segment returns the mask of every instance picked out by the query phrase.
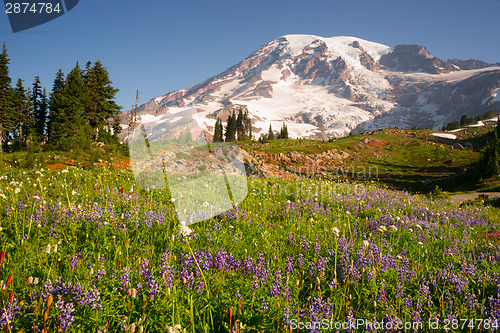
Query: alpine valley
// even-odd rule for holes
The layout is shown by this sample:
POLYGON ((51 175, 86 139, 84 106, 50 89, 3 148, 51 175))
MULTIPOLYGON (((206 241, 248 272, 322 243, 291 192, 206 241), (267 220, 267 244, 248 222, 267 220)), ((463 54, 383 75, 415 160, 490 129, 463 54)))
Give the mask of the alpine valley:
MULTIPOLYGON (((492 64, 477 60, 442 60, 431 55, 425 47, 417 45, 399 45, 391 47, 353 37, 336 37, 326 38, 310 35, 285 35, 263 46, 242 61, 223 72, 188 89, 180 89, 155 98, 138 107, 137 111, 143 123, 152 122, 157 123, 174 122, 185 114, 193 114, 198 123, 208 135, 212 135, 216 117, 225 122, 232 111, 239 108, 247 108, 252 122, 253 136, 257 138, 268 131, 270 124, 274 130, 279 130, 284 121, 287 125, 290 137, 298 138, 324 139, 389 127, 409 128, 413 127, 437 129, 454 120, 458 120, 465 113, 469 116, 476 116, 488 110, 500 112, 500 63, 492 64)), ((131 109, 122 113, 123 128, 128 127, 131 109)))

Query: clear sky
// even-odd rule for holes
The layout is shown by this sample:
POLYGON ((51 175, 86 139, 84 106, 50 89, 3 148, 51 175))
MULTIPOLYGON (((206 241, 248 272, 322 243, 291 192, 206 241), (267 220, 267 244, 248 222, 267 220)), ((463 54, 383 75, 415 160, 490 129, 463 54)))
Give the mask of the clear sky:
POLYGON ((115 87, 120 89, 117 99, 118 104, 128 109, 134 104, 136 89, 140 90, 139 103, 146 102, 155 97, 180 88, 187 88, 221 72, 245 58, 258 48, 274 39, 287 34, 312 34, 324 37, 341 36, 354 36, 390 46, 401 44, 419 44, 427 47, 430 53, 440 58, 478 59, 495 63, 500 61, 500 0, 435 0, 431 1, 383 0, 302 0, 190 0, 176 1, 154 0, 80 0, 79 4, 65 15, 45 24, 23 32, 12 33, 5 12, 0 12, 0 41, 5 41, 11 61, 10 75, 15 83, 19 77, 25 80, 25 86, 33 84, 34 75, 39 75, 44 86, 50 90, 57 71, 60 67, 66 75, 78 60, 83 67, 88 60, 100 60, 108 70, 115 87))

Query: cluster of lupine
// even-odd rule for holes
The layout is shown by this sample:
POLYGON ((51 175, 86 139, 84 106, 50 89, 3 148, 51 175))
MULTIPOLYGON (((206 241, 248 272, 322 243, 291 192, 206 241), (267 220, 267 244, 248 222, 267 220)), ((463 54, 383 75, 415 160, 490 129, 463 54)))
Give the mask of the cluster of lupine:
POLYGON ((130 173, 105 171, 97 174, 75 169, 68 172, 26 172, 10 169, 0 180, 2 195, 0 199, 0 240, 7 264, 0 275, 3 305, 0 324, 12 331, 24 330, 36 332, 65 331, 135 332, 180 331, 199 332, 294 331, 297 322, 309 323, 307 331, 318 332, 323 319, 339 322, 358 319, 389 323, 438 321, 442 324, 455 319, 486 319, 489 324, 472 330, 495 331, 495 320, 500 320, 500 246, 497 241, 498 211, 485 208, 456 208, 447 202, 383 189, 371 184, 361 185, 309 180, 292 182, 275 179, 251 179, 248 196, 240 206, 210 220, 179 229, 171 199, 161 192, 134 189, 130 173))

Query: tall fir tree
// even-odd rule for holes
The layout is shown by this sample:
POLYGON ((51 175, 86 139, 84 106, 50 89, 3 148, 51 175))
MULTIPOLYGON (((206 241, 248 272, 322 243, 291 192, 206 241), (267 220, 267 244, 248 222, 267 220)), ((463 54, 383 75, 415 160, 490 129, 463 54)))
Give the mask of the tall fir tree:
POLYGON ((112 86, 107 70, 100 61, 96 61, 92 67, 91 62, 87 62, 86 69, 83 79, 86 90, 86 99, 85 103, 84 116, 91 131, 91 140, 97 140, 99 131, 108 130, 110 129, 110 120, 120 113, 120 108, 114 100, 116 94, 119 90, 112 86))
POLYGON ((215 125, 214 132, 213 142, 223 142, 223 126, 222 122, 220 118, 217 118, 215 125))
POLYGON ((267 137, 269 141, 270 140, 274 140, 275 139, 274 132, 273 132, 271 124, 270 124, 267 137))
POLYGON ((39 142, 45 141, 44 140, 46 132, 47 114, 47 106, 45 93, 42 89, 40 80, 39 76, 35 76, 35 82, 33 83, 32 94, 32 99, 34 123, 34 130, 33 132, 39 142))
POLYGON ((65 118, 65 111, 64 111, 62 98, 63 94, 63 90, 65 83, 65 79, 64 74, 60 68, 57 73, 54 81, 52 90, 49 97, 49 115, 47 127, 48 141, 55 145, 64 130, 63 122, 65 118))
POLYGON ((250 120, 248 109, 245 109, 244 114, 244 122, 245 132, 246 138, 252 140, 252 129, 251 118, 250 120))
POLYGON ((288 132, 287 127, 285 123, 283 123, 281 130, 280 128, 279 139, 288 139, 288 132))
POLYGON ((237 127, 236 129, 237 124, 237 120, 236 115, 233 110, 233 113, 229 116, 226 127, 225 137, 225 141, 228 142, 232 142, 236 141, 236 137, 237 127))
POLYGON ((30 116, 30 104, 28 96, 28 92, 24 88, 22 80, 18 79, 16 86, 13 91, 13 119, 12 124, 14 144, 16 150, 24 150, 26 147, 26 135, 28 131, 30 116))
POLYGON ((244 119, 244 114, 242 109, 240 108, 237 115, 236 124, 237 140, 240 141, 246 140, 246 136, 244 124, 245 124, 244 119))
POLYGON ((8 66, 10 62, 5 44, 3 43, 2 53, 0 55, 0 154, 3 154, 4 145, 6 145, 8 140, 7 131, 11 122, 13 110, 12 103, 12 96, 11 79, 9 76, 9 71, 8 66))
POLYGON ((487 145, 482 157, 482 176, 487 177, 491 177, 500 175, 500 140, 498 134, 498 126, 494 131, 490 132, 491 138, 488 140, 487 145))
POLYGON ((86 91, 83 79, 83 74, 77 61, 76 65, 66 77, 65 83, 60 96, 61 100, 62 118, 58 127, 60 131, 57 136, 59 141, 56 145, 63 149, 67 149, 75 147, 80 148, 84 148, 89 145, 88 134, 85 124, 84 109, 86 101, 86 91))

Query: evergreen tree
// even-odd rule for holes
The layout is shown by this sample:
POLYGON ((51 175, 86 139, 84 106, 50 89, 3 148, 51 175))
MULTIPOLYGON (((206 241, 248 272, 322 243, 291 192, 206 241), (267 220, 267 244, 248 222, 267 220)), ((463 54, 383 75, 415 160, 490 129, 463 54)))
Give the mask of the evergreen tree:
POLYGON ((112 126, 113 132, 113 136, 117 139, 116 142, 119 143, 119 141, 118 137, 122 130, 122 128, 120 124, 119 114, 116 114, 113 118, 113 128, 112 126))
POLYGON ((474 121, 474 119, 472 118, 470 118, 465 114, 461 117, 460 122, 460 126, 465 126, 473 123, 474 121))
POLYGON ((63 124, 65 117, 62 99, 62 95, 65 82, 64 74, 60 68, 57 73, 54 81, 52 90, 50 94, 49 103, 49 109, 50 109, 48 122, 47 129, 49 142, 55 144, 60 137, 64 129, 63 124))
POLYGON ((246 138, 251 140, 252 138, 252 131, 251 120, 247 109, 245 109, 244 116, 244 125, 246 138))
POLYGON ((34 133, 40 142, 44 141, 47 119, 47 104, 45 90, 42 91, 41 87, 41 83, 39 77, 35 75, 35 81, 33 85, 32 94, 32 99, 34 123, 34 133))
POLYGON ((232 142, 236 141, 237 121, 236 114, 233 112, 229 117, 227 123, 225 137, 225 141, 228 142, 232 142))
POLYGON ((492 132, 490 132, 491 137, 488 141, 486 148, 483 154, 481 163, 482 167, 482 176, 487 177, 497 176, 500 175, 500 140, 498 135, 499 129, 498 131, 499 126, 497 124, 497 128, 492 132))
POLYGON ((57 132, 55 136, 59 142, 56 143, 60 148, 67 149, 75 147, 85 148, 89 142, 88 142, 85 123, 84 110, 86 99, 86 93, 81 70, 77 62, 76 65, 67 76, 60 97, 61 117, 57 121, 57 132))
POLYGON ((3 154, 3 147, 4 143, 6 144, 8 139, 7 135, 7 131, 11 122, 12 114, 13 110, 11 100, 12 102, 12 96, 11 79, 9 75, 8 65, 10 61, 8 57, 6 47, 4 42, 2 52, 0 55, 0 154, 3 154))
POLYGON ((278 137, 280 139, 288 139, 288 132, 287 127, 285 123, 283 123, 283 124, 278 137))
POLYGON ((239 141, 246 140, 246 136, 244 124, 245 124, 243 111, 240 107, 237 118, 236 123, 237 140, 239 141))
POLYGON ((98 132, 106 127, 109 128, 110 120, 115 118, 115 116, 119 114, 120 108, 114 100, 116 94, 119 90, 112 86, 107 70, 100 61, 96 61, 92 67, 90 61, 86 64, 86 70, 83 79, 86 90, 86 97, 84 115, 87 125, 90 126, 92 140, 97 140, 98 132))
POLYGON ((268 133, 267 138, 268 136, 268 140, 274 140, 275 138, 272 128, 271 124, 270 124, 268 133))
POLYGON ((13 91, 13 96, 12 100, 13 104, 13 119, 11 127, 13 130, 13 136, 15 148, 17 150, 24 150, 26 147, 26 135, 28 132, 27 127, 29 126, 30 112, 30 103, 28 97, 28 93, 24 87, 21 79, 18 79, 15 89, 13 91))
POLYGON ((223 142, 223 127, 222 122, 220 118, 217 118, 215 125, 214 132, 213 142, 223 142))

